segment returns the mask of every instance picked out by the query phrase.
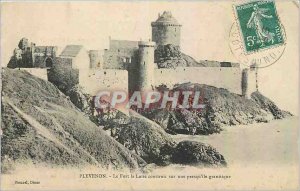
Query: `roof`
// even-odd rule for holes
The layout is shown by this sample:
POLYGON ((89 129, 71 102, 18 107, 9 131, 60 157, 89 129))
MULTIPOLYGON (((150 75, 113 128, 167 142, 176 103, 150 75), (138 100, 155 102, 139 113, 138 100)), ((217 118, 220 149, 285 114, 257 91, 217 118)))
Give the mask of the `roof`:
POLYGON ((153 21, 153 25, 155 22, 156 24, 165 23, 176 25, 179 25, 178 21, 173 17, 171 12, 169 11, 164 11, 162 15, 159 15, 158 19, 154 22, 153 21))
POLYGON ((60 55, 60 56, 71 57, 76 57, 80 51, 83 47, 82 45, 67 45, 60 55))

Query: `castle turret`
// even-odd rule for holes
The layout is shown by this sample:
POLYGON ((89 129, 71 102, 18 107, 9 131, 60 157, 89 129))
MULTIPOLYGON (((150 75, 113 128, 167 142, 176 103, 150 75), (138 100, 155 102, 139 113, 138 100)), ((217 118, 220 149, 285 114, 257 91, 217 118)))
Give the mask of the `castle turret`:
POLYGON ((257 69, 258 70, 256 65, 251 65, 250 68, 247 68, 243 69, 242 74, 242 94, 245 98, 250 99, 253 92, 258 91, 257 73, 257 69))
POLYGON ((171 12, 164 11, 162 15, 159 14, 159 15, 158 19, 154 22, 151 23, 152 29, 152 40, 158 45, 163 45, 172 44, 172 45, 180 47, 180 36, 181 26, 176 19, 172 16, 171 12))
POLYGON ((138 55, 137 68, 137 90, 142 91, 148 91, 153 89, 154 79, 154 71, 155 67, 154 58, 154 52, 155 42, 148 42, 140 41, 138 45, 139 45, 138 55))

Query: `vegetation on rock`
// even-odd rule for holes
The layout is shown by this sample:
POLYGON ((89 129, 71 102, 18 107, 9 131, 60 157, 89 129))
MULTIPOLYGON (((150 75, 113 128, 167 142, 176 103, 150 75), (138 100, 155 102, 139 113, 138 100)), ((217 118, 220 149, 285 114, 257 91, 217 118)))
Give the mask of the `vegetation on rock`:
POLYGON ((204 65, 198 62, 194 59, 191 57, 185 54, 180 51, 179 47, 175 46, 171 44, 167 44, 169 45, 158 45, 155 51, 154 57, 155 61, 155 63, 157 63, 159 68, 167 68, 186 67, 203 67, 204 65))
POLYGON ((73 166, 84 165, 94 165, 104 167, 110 166, 114 168, 138 168, 146 164, 143 159, 131 152, 104 132, 79 111, 64 94, 59 91, 53 84, 31 75, 27 72, 18 70, 4 69, 2 75, 2 82, 3 86, 2 93, 2 128, 3 134, 1 148, 1 155, 3 162, 8 161, 32 161, 34 164, 39 163, 45 163, 51 165, 69 165, 73 166))
MULTIPOLYGON (((290 113, 279 109, 273 102, 258 92, 252 93, 252 99, 247 99, 239 95, 230 92, 226 89, 200 84, 185 83, 176 85, 171 91, 185 91, 193 89, 193 90, 202 92, 202 101, 206 108, 200 110, 175 108, 171 110, 167 109, 154 108, 150 111, 143 111, 141 114, 154 121, 162 127, 168 132, 172 133, 187 134, 199 134, 206 135, 214 133, 218 133, 222 130, 222 126, 229 125, 237 125, 241 124, 243 125, 262 122, 267 122, 273 119, 280 119, 291 115, 290 113)), ((165 90, 166 86, 161 86, 157 89, 160 91, 161 89, 165 90)))

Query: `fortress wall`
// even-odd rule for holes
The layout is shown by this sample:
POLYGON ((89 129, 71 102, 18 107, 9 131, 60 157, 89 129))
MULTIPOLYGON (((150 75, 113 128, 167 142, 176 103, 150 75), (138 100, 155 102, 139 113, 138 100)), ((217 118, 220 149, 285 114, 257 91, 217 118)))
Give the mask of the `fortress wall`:
POLYGON ((117 50, 106 50, 104 53, 103 57, 104 63, 103 68, 106 69, 127 69, 127 68, 130 63, 127 63, 127 61, 123 59, 125 59, 126 58, 130 60, 131 63, 132 61, 132 60, 137 50, 138 49, 119 49, 119 51, 117 50))
POLYGON ((208 67, 240 67, 240 64, 239 63, 227 62, 224 61, 224 62, 217 61, 203 60, 198 61, 205 66, 208 67))
POLYGON ((121 59, 118 53, 116 52, 107 50, 107 52, 106 50, 103 57, 104 63, 103 68, 106 69, 123 69, 124 67, 123 61, 121 59))
POLYGON ((76 69, 72 68, 72 59, 68 58, 57 58, 53 65, 49 70, 48 68, 48 81, 52 83, 58 87, 61 91, 65 93, 71 88, 79 83, 79 69, 76 69))
POLYGON ((44 80, 48 80, 47 73, 47 69, 45 68, 21 68, 19 69, 24 70, 35 76, 40 78, 44 80))
POLYGON ((155 69, 154 75, 155 83, 155 87, 165 83, 168 87, 172 87, 176 84, 186 83, 187 82, 203 84, 214 86, 219 88, 223 88, 227 89, 232 92, 238 94, 242 94, 242 71, 238 68, 222 67, 224 68, 216 67, 179 67, 175 69, 155 69))
POLYGON ((103 59, 104 51, 102 50, 89 50, 90 66, 90 68, 99 68, 99 69, 103 68, 103 59))
POLYGON ((87 92, 88 93, 92 95, 96 95, 98 91, 105 90, 110 91, 115 90, 124 91, 128 92, 128 72, 125 70, 113 70, 111 69, 99 70, 93 69, 95 70, 88 70, 80 71, 80 75, 79 80, 80 85, 84 87, 87 92))

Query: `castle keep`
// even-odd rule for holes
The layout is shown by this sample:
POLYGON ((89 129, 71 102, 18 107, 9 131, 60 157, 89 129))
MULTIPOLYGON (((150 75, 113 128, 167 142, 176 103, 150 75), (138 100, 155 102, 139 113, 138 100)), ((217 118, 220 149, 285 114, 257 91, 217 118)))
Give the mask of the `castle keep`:
POLYGON ((89 94, 94 95, 101 90, 122 90, 127 92, 152 90, 161 85, 165 85, 171 88, 177 84, 190 82, 193 83, 206 84, 220 88, 224 88, 234 93, 249 97, 252 92, 256 91, 255 68, 251 68, 241 69, 238 63, 212 61, 196 61, 192 58, 184 54, 180 50, 180 38, 182 25, 172 16, 171 12, 164 12, 158 16, 157 20, 151 23, 152 31, 152 41, 138 41, 116 40, 109 38, 109 48, 104 50, 85 50, 83 46, 79 45, 67 45, 60 55, 56 56, 57 47, 51 46, 37 46, 33 43, 29 44, 27 39, 23 38, 19 44, 19 48, 15 49, 14 54, 8 66, 12 68, 22 68, 33 74, 53 82, 55 85, 56 81, 55 71, 63 71, 62 75, 72 75, 72 79, 76 78, 75 82, 84 87, 89 94))
POLYGON ((164 12, 161 16, 159 13, 158 19, 154 22, 151 23, 152 29, 152 40, 158 44, 156 45, 163 45, 172 44, 180 47, 180 34, 181 26, 176 19, 172 16, 171 12, 164 12))

